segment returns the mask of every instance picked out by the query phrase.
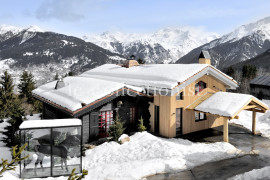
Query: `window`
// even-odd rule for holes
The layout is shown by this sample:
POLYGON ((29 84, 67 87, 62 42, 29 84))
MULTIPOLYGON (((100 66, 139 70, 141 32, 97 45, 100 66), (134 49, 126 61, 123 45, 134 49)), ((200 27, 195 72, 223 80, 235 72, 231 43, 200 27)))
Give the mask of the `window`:
POLYGON ((204 120, 206 120, 206 114, 205 113, 195 112, 195 120, 196 122, 204 120))
POLYGON ((179 93, 176 97, 176 100, 183 100, 183 92, 179 93))
POLYGON ((113 123, 113 111, 103 111, 99 112, 99 136, 102 137, 106 137, 108 136, 108 132, 109 128, 113 123))
POLYGON ((202 81, 201 81, 196 84, 195 85, 195 94, 199 93, 201 91, 206 88, 206 83, 202 81))
POLYGON ((137 107, 134 107, 130 108, 130 123, 135 123, 137 120, 138 119, 137 114, 137 107))

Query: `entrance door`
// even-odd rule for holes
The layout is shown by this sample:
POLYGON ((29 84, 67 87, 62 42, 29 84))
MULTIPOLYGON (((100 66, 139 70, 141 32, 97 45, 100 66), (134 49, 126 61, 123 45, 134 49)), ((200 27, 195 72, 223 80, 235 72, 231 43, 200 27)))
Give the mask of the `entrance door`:
POLYGON ((159 115, 160 117, 159 112, 159 106, 155 106, 155 110, 154 121, 154 125, 155 133, 159 133, 159 115))
POLYGON ((181 135, 182 133, 182 120, 183 112, 183 108, 177 108, 176 111, 176 135, 181 135))
POLYGON ((90 138, 96 138, 99 134, 99 113, 97 112, 91 112, 90 117, 90 130, 89 132, 90 138))

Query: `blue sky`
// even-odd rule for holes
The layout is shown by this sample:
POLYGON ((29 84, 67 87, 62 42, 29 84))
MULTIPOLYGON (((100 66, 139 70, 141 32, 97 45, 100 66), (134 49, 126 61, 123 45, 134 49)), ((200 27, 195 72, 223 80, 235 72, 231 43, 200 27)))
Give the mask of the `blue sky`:
POLYGON ((211 32, 216 32, 220 34, 228 33, 235 28, 243 24, 249 23, 265 17, 270 16, 270 0, 1 0, 0 13, 0 24, 7 24, 22 27, 26 27, 31 25, 35 25, 39 26, 43 29, 73 35, 81 36, 85 34, 98 33, 109 30, 113 31, 134 32, 142 33, 155 31, 161 28, 168 27, 188 26, 199 27, 211 32))

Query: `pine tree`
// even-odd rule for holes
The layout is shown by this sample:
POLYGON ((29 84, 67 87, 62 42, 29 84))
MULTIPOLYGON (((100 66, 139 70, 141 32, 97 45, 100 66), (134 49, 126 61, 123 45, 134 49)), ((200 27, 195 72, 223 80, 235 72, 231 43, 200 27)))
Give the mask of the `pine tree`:
POLYGON ((5 142, 8 147, 19 145, 19 141, 20 143, 18 132, 20 124, 23 122, 25 114, 23 107, 22 109, 22 104, 20 99, 16 98, 10 106, 10 116, 8 122, 9 125, 4 128, 6 130, 2 133, 6 136, 3 138, 3 142, 5 142))
POLYGON ((144 126, 143 121, 142 115, 140 119, 139 118, 139 123, 137 127, 138 128, 138 132, 142 132, 146 130, 147 128, 144 126))
POLYGON ((234 78, 235 78, 235 71, 233 67, 231 66, 227 68, 226 74, 234 78))
POLYGON ((256 77, 257 73, 257 71, 256 66, 248 64, 246 66, 245 64, 242 68, 242 77, 245 78, 249 79, 254 78, 256 77))
POLYGON ((142 59, 140 58, 136 61, 140 64, 145 64, 145 61, 142 59))
POLYGON ((0 84, 0 112, 1 118, 9 117, 10 116, 10 112, 11 106, 12 105, 14 100, 15 100, 15 96, 13 91, 14 89, 13 81, 11 76, 6 70, 2 76, 1 75, 0 84))
POLYGON ((124 133, 125 129, 123 126, 123 122, 121 122, 121 121, 118 115, 117 115, 115 119, 114 120, 114 124, 110 126, 109 131, 109 136, 112 136, 114 141, 118 141, 119 137, 124 133))
POLYGON ((57 72, 54 78, 54 80, 59 80, 59 76, 57 72))
POLYGON ((18 86, 18 87, 20 94, 20 98, 27 98, 27 101, 29 104, 33 104, 34 100, 32 94, 32 90, 36 89, 35 88, 35 83, 34 78, 32 74, 27 72, 28 71, 24 71, 22 75, 21 74, 20 83, 18 86))

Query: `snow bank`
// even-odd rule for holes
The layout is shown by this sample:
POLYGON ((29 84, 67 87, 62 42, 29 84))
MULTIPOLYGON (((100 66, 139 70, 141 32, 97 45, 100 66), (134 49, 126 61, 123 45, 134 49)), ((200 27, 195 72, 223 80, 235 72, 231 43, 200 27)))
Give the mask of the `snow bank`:
MULTIPOLYGON (((265 114, 261 113, 256 113, 256 130, 261 132, 262 134, 262 136, 270 138, 270 111, 267 111, 265 114)), ((239 119, 234 119, 228 122, 238 124, 243 126, 251 131, 252 129, 252 112, 250 111, 242 111, 239 115, 239 119)), ((270 100, 264 100, 262 101, 270 107, 270 100)))
POLYGON ((179 139, 165 139, 154 136, 146 132, 137 133, 129 138, 131 138, 130 142, 125 143, 121 145, 115 142, 105 143, 93 149, 86 151, 86 156, 83 160, 83 167, 89 171, 88 175, 85 179, 137 179, 154 174, 161 173, 178 171, 200 165, 210 161, 215 161, 236 156, 240 151, 230 144, 228 143, 221 142, 209 144, 199 143, 193 143, 187 140, 179 139))
MULTIPOLYGON (((213 95, 204 101, 195 108, 195 110, 206 112, 213 114, 229 117, 231 117, 236 113, 249 101, 253 98, 258 99, 251 95, 235 93, 223 92, 218 92, 213 95)), ((263 105, 267 106, 268 105, 262 102, 263 105)))
POLYGON ((230 180, 254 180, 259 179, 257 180, 262 179, 269 179, 270 175, 270 166, 265 167, 260 169, 254 169, 248 172, 241 174, 235 176, 229 179, 230 180))

